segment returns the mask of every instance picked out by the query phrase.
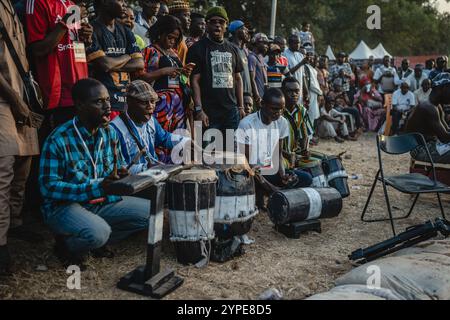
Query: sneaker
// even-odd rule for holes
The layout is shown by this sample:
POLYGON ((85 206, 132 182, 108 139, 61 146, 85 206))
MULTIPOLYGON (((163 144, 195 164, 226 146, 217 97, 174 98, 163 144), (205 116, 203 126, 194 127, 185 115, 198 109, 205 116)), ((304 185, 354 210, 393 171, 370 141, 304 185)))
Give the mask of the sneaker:
POLYGON ((8 234, 8 236, 17 239, 25 241, 32 243, 40 243, 44 242, 44 237, 41 235, 31 230, 30 226, 22 226, 24 225, 17 227, 9 229, 8 234))
POLYGON ((56 236, 55 241, 54 252, 56 256, 63 265, 65 269, 66 268, 72 265, 75 265, 79 267, 81 271, 85 271, 88 267, 85 265, 86 257, 80 254, 76 254, 72 252, 68 249, 63 236, 56 236))
POLYGON ((111 259, 114 258, 114 253, 115 252, 111 251, 106 245, 102 247, 97 249, 91 250, 91 255, 95 258, 107 258, 111 259))
POLYGON ((335 139, 334 140, 338 143, 344 143, 345 140, 337 136, 333 138, 335 139))
POLYGON ((10 271, 11 265, 11 258, 8 249, 7 245, 3 245, 5 246, 0 246, 0 276, 10 276, 11 274, 11 269, 10 271))

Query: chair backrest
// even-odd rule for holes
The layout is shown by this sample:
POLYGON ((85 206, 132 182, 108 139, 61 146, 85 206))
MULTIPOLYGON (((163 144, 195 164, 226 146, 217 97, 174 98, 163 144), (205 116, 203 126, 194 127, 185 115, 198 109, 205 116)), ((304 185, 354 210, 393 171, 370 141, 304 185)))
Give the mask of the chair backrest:
POLYGON ((420 146, 426 146, 425 140, 420 133, 411 133, 397 136, 392 136, 378 135, 378 142, 381 150, 386 153, 396 155, 404 154, 414 150, 415 149, 420 146))

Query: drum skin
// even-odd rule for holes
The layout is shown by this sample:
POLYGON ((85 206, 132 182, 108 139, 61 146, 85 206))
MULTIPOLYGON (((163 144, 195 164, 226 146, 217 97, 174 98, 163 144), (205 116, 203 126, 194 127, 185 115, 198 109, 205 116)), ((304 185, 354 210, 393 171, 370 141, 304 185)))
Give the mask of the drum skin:
POLYGON ((269 216, 273 223, 277 225, 281 225, 309 220, 331 218, 338 216, 342 209, 343 204, 341 195, 335 188, 305 188, 303 189, 296 189, 280 191, 276 192, 270 197, 268 206, 269 216))

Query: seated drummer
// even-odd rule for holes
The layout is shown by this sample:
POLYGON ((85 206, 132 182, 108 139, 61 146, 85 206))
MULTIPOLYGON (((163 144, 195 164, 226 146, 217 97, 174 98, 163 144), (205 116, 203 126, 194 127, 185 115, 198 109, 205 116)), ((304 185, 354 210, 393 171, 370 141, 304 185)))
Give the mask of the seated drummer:
POLYGON ((271 88, 265 91, 261 108, 258 112, 249 115, 241 120, 236 135, 239 151, 245 155, 250 165, 261 169, 260 183, 264 186, 268 181, 270 185, 281 188, 294 188, 309 187, 312 182, 312 178, 310 174, 299 170, 285 170, 282 151, 283 140, 287 139, 289 135, 289 123, 282 115, 285 105, 285 99, 281 90, 277 88, 271 88))
POLYGON ((117 133, 125 162, 129 167, 131 164, 130 173, 135 174, 147 170, 152 166, 159 162, 155 149, 159 147, 166 148, 170 150, 178 143, 183 141, 187 141, 187 138, 165 131, 153 115, 159 97, 150 84, 140 80, 135 80, 127 87, 127 112, 122 114, 110 123, 117 133))
MULTIPOLYGON (((422 102, 412 111, 406 125, 406 132, 411 133, 417 132, 423 134, 426 140, 433 162, 444 164, 450 164, 450 129, 445 120, 445 113, 441 105, 450 104, 450 73, 441 73, 438 77, 433 80, 433 88, 429 98, 429 102, 422 102)), ((419 161, 430 162, 425 149, 420 147, 411 153, 412 158, 419 161)))
POLYGON ((282 89, 286 103, 286 107, 284 111, 284 117, 288 120, 289 126, 289 136, 287 142, 283 146, 283 151, 285 159, 289 161, 290 165, 292 165, 292 160, 299 156, 307 159, 310 157, 309 148, 310 140, 313 136, 314 130, 313 126, 308 114, 308 110, 302 105, 298 103, 300 95, 301 87, 299 82, 296 78, 288 77, 282 82, 282 89))
POLYGON ((141 198, 108 196, 108 187, 115 181, 128 174, 126 170, 120 166, 124 165, 115 131, 109 129, 111 109, 108 91, 101 82, 89 78, 78 81, 73 87, 72 94, 76 111, 76 116, 55 130, 47 139, 43 147, 40 168, 39 184, 44 201, 42 209, 45 222, 56 235, 55 255, 66 265, 77 265, 82 269, 86 268, 83 263, 87 253, 91 252, 96 257, 112 257, 113 253, 104 246, 108 243, 117 242, 132 234, 147 228, 150 208, 150 202, 141 198))

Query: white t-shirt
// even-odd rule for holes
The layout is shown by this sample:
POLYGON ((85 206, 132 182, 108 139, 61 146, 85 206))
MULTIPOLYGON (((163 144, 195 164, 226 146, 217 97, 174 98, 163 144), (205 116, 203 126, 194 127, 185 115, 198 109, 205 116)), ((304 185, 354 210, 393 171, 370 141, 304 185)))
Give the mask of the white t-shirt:
POLYGON ((262 122, 259 111, 248 116, 241 120, 235 137, 238 144, 249 145, 250 147, 249 161, 250 165, 257 165, 267 169, 274 168, 273 156, 278 142, 282 139, 289 137, 289 122, 283 117, 282 117, 268 125, 266 125, 262 122))
POLYGON ((408 111, 413 107, 415 106, 415 98, 414 94, 410 91, 409 91, 404 95, 402 94, 401 89, 399 89, 394 92, 392 99, 392 105, 398 106, 396 108, 397 111, 405 112, 408 111))

